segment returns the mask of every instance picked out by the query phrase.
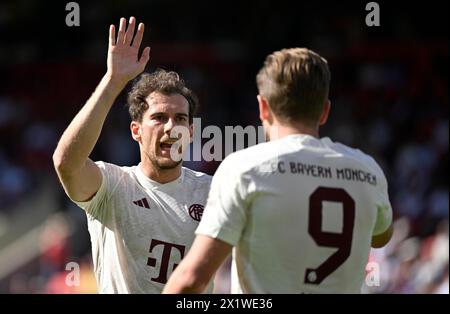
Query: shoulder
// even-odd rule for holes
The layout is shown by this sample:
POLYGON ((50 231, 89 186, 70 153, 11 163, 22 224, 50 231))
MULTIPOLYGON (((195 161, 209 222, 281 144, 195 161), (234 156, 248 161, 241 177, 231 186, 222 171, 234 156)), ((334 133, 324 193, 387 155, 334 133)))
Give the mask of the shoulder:
POLYGON ((133 176, 136 166, 121 166, 114 164, 102 161, 96 161, 95 163, 100 169, 105 176, 133 176))
POLYGON ((374 172, 384 178, 384 173, 382 169, 375 159, 370 155, 357 148, 353 148, 341 143, 332 141, 328 138, 326 138, 322 141, 327 141, 331 149, 338 153, 343 155, 347 158, 352 160, 355 163, 360 165, 365 168, 374 172))
POLYGON ((271 168, 273 163, 277 162, 284 155, 292 153, 295 149, 286 145, 285 140, 282 139, 273 141, 261 143, 232 153, 224 159, 220 166, 224 171, 238 173, 241 175, 247 173, 267 172, 271 168))
POLYGON ((193 170, 185 167, 183 167, 184 175, 186 180, 193 181, 199 184, 205 184, 209 185, 210 184, 212 180, 212 176, 209 175, 202 172, 196 171, 193 170))
POLYGON ((260 143, 238 151, 232 153, 225 158, 232 160, 240 160, 244 161, 251 157, 253 158, 253 161, 262 161, 272 157, 275 155, 273 150, 277 145, 277 141, 270 142, 266 142, 260 143))

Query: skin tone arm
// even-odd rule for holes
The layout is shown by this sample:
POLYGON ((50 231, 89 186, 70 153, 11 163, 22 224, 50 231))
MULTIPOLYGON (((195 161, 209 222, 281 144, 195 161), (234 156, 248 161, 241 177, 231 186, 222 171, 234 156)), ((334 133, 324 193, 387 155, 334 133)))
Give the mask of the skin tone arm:
POLYGON ((162 292, 166 294, 185 293, 203 293, 211 279, 226 258, 230 253, 232 249, 231 245, 218 239, 215 239, 208 236, 197 235, 191 248, 186 256, 172 274, 162 292))
POLYGON ((389 228, 383 233, 379 235, 374 236, 373 235, 371 244, 372 248, 381 248, 385 246, 390 240, 392 236, 393 232, 393 224, 391 224, 389 228))
POLYGON ((111 25, 109 31, 109 42, 107 64, 107 71, 92 95, 64 132, 53 155, 54 166, 60 180, 67 194, 75 201, 85 201, 91 199, 101 186, 102 178, 100 170, 94 162, 88 158, 98 139, 106 117, 116 98, 130 80, 134 78, 142 72, 150 57, 150 47, 145 47, 140 58, 138 54, 144 31, 144 24, 140 23, 133 42, 136 22, 135 18, 131 16, 128 29, 126 27, 126 19, 121 17, 117 40, 115 26, 111 25))

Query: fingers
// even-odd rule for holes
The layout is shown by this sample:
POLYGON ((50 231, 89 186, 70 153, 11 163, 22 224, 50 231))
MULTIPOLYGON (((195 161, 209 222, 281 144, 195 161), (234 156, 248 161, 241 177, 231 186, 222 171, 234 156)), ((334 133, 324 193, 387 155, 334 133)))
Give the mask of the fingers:
POLYGON ((135 22, 136 22, 134 17, 130 17, 129 24, 129 25, 126 31, 124 40, 124 44, 129 45, 130 45, 133 38, 134 33, 135 29, 135 22))
POLYGON ((139 62, 144 68, 145 66, 149 60, 150 56, 150 47, 146 47, 143 51, 140 59, 139 62))
POLYGON ((119 30, 117 38, 117 44, 121 44, 124 43, 125 34, 126 24, 126 20, 125 18, 121 18, 120 21, 119 30))
POLYGON ((114 25, 110 25, 109 32, 109 45, 111 46, 115 46, 116 42, 115 41, 115 27, 114 25))
POLYGON ((143 36, 144 30, 144 24, 142 23, 140 23, 138 27, 138 29, 132 45, 135 48, 139 48, 141 44, 143 36))
POLYGON ((136 48, 140 48, 139 47, 142 41, 144 29, 144 24, 142 23, 139 24, 138 29, 136 35, 133 40, 135 30, 136 20, 134 17, 130 17, 128 28, 127 27, 125 18, 120 19, 118 35, 117 36, 117 41, 115 41, 115 29, 114 25, 111 25, 110 30, 110 45, 114 46, 116 44, 120 44, 131 45, 136 48))

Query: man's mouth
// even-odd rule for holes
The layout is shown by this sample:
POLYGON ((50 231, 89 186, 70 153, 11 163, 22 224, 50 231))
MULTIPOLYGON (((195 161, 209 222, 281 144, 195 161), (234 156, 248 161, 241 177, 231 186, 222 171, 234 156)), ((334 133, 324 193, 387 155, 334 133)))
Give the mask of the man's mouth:
MULTIPOLYGON (((172 146, 176 145, 177 145, 176 141, 165 141, 160 143, 160 148, 162 153, 170 153, 172 146)), ((174 149, 178 148, 179 147, 175 146, 174 149)))
POLYGON ((171 148, 173 144, 171 143, 161 143, 160 145, 161 149, 166 150, 170 150, 170 148, 171 148))
POLYGON ((161 148, 171 148, 173 144, 174 143, 162 143, 160 144, 161 148))

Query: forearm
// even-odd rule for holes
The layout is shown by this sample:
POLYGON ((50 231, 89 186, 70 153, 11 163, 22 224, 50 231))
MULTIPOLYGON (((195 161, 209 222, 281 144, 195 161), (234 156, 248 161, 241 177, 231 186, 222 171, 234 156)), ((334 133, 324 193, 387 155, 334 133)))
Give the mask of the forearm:
POLYGON ((115 100, 126 84, 112 79, 110 75, 106 74, 102 79, 93 94, 72 121, 61 137, 53 156, 55 166, 59 172, 68 174, 73 173, 79 170, 84 166, 96 143, 100 135, 104 122, 109 111, 115 100))
POLYGON ((181 268, 179 267, 176 268, 163 290, 163 294, 195 294, 203 293, 207 287, 208 281, 198 274, 194 274, 185 267, 180 264, 181 268))
POLYGON ((202 293, 207 287, 214 275, 231 251, 232 247, 229 243, 203 235, 197 235, 191 248, 186 256, 172 274, 164 288, 163 293, 202 293))

